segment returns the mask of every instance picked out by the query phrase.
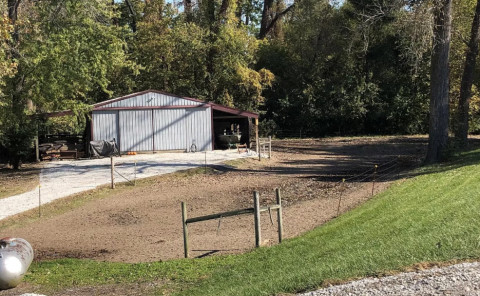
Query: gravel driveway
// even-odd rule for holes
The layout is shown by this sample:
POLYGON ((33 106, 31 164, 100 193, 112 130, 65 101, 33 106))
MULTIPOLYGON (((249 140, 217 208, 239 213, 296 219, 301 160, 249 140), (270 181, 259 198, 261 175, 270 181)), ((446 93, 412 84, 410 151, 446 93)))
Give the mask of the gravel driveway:
POLYGON ((366 295, 372 296, 389 295, 474 295, 480 295, 480 263, 476 262, 474 263, 464 263, 441 268, 435 268, 423 271, 403 273, 397 275, 380 278, 367 278, 341 285, 331 287, 312 292, 297 295, 299 296, 312 296, 335 295, 341 296, 366 295))
MULTIPOLYGON (((40 182, 41 188, 38 187, 32 191, 2 199, 0 199, 0 220, 19 213, 38 207, 39 203, 39 191, 42 204, 83 191, 93 189, 98 186, 110 183, 110 158, 68 161, 58 161, 46 162, 40 176, 40 182)), ((191 153, 167 153, 141 154, 130 156, 114 157, 116 170, 115 177, 116 182, 123 182, 134 179, 134 167, 136 162, 137 178, 144 178, 202 166, 205 164, 205 158, 208 165, 219 163, 239 158, 252 157, 254 153, 239 153, 235 150, 227 150, 223 151, 214 151, 191 153)))

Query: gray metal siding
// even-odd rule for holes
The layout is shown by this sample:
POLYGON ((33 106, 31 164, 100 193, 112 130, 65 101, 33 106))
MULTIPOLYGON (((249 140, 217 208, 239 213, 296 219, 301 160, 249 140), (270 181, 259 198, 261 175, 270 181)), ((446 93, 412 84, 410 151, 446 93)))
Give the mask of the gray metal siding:
POLYGON ((212 148, 212 137, 211 114, 211 108, 192 108, 186 110, 186 117, 187 121, 186 123, 187 145, 187 149, 189 149, 194 142, 198 151, 210 151, 212 148))
POLYGON ((125 107, 140 107, 163 106, 196 106, 202 104, 202 103, 194 101, 172 96, 152 92, 118 101, 99 107, 100 108, 125 107))
POLYGON ((192 108, 156 109, 93 111, 93 134, 92 136, 94 140, 111 140, 115 138, 120 148, 120 152, 135 151, 170 150, 189 150, 192 144, 195 143, 198 151, 212 150, 212 135, 211 108, 192 108))
POLYGON ((118 144, 119 137, 118 136, 118 111, 93 111, 92 114, 93 131, 92 140, 96 141, 101 140, 111 141, 115 138, 118 144))
POLYGON ((153 133, 152 110, 129 110, 123 111, 122 109, 119 113, 120 145, 120 149, 122 152, 133 151, 153 151, 153 133))
POLYGON ((186 114, 185 109, 157 109, 153 111, 154 113, 154 144, 155 150, 171 150, 186 149, 186 114))

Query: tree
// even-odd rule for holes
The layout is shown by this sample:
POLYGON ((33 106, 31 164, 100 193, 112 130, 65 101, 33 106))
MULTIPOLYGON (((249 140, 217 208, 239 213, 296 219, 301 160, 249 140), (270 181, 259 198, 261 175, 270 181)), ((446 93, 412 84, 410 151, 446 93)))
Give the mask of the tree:
POLYGON ((0 15, 0 96, 2 95, 1 91, 1 87, 4 86, 4 78, 10 77, 14 75, 16 70, 16 65, 17 65, 15 61, 9 58, 10 55, 9 50, 9 44, 11 41, 11 36, 13 27, 11 25, 8 18, 0 15))
POLYGON ((449 109, 449 58, 451 34, 451 12, 452 0, 436 0, 434 3, 434 34, 432 55, 431 68, 431 87, 430 108, 429 131, 429 138, 427 152, 425 163, 434 163, 440 161, 444 155, 448 141, 449 109))
POLYGON ((283 1, 279 0, 264 0, 264 2, 261 19, 259 35, 259 39, 264 39, 275 27, 278 22, 288 13, 294 9, 297 4, 301 0, 296 0, 293 4, 279 11, 273 7, 276 5, 276 8, 281 7, 283 8, 283 1))
POLYGON ((469 119, 470 99, 472 95, 472 88, 474 77, 474 72, 476 64, 476 60, 478 53, 478 44, 480 40, 480 0, 478 0, 477 3, 475 13, 472 24, 470 38, 465 56, 465 61, 463 74, 460 89, 460 94, 457 115, 457 124, 455 132, 455 136, 461 146, 465 146, 467 144, 467 140, 469 128, 469 119))
POLYGON ((37 124, 32 114, 53 111, 71 109, 82 119, 90 104, 101 98, 109 97, 114 93, 109 89, 111 76, 120 69, 130 69, 134 71, 134 64, 128 61, 124 49, 126 45, 123 38, 127 33, 124 27, 112 26, 112 20, 115 15, 110 1, 102 0, 88 0, 84 1, 66 0, 39 1, 27 0, 8 0, 8 9, 10 22, 13 26, 9 48, 11 62, 18 63, 17 72, 10 78, 5 79, 5 84, 2 88, 4 95, 0 97, 0 112, 4 119, 0 124, 0 129, 3 133, 0 137, 0 144, 8 148, 8 156, 12 165, 17 168, 32 147, 33 137, 36 133, 37 124))
POLYGON ((260 42, 255 37, 250 35, 245 27, 239 25, 235 15, 236 3, 231 0, 215 1, 203 1, 199 13, 207 16, 193 17, 195 21, 189 22, 178 21, 174 13, 168 10, 153 10, 149 8, 162 0, 151 0, 146 6, 144 17, 138 24, 138 32, 135 44, 135 57, 143 67, 139 76, 139 85, 141 89, 155 88, 186 96, 190 96, 231 106, 256 111, 263 101, 262 90, 272 83, 273 77, 270 71, 263 69, 252 69, 260 42))

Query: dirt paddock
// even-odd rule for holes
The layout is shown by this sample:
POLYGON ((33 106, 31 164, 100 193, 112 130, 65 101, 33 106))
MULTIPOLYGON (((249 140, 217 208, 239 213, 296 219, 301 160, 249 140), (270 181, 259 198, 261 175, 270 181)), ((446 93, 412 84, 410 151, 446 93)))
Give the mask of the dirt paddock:
MULTIPOLYGON (((376 178, 374 189, 376 193, 388 186, 389 181, 402 177, 402 172, 418 163, 417 159, 423 155, 426 145, 426 137, 380 137, 375 138, 350 138, 287 140, 278 140, 273 143, 274 158, 260 161, 249 159, 232 168, 216 167, 209 173, 182 177, 171 175, 156 177, 148 186, 144 185, 124 190, 107 197, 90 201, 70 211, 19 226, 1 227, 4 222, 0 222, 0 236, 24 237, 34 246, 37 260, 57 258, 88 258, 99 260, 130 262, 149 262, 183 257, 183 245, 180 201, 187 202, 188 217, 192 217, 248 207, 252 207, 252 191, 260 191, 262 205, 273 204, 275 200, 274 188, 280 188, 283 196, 284 206, 284 233, 286 238, 295 237, 337 216, 338 200, 342 196, 341 213, 371 198, 372 178, 376 178), (377 173, 372 169, 378 164, 377 173), (345 178, 345 184, 340 183, 345 178)), ((198 223, 189 225, 191 256, 245 252, 254 246, 253 214, 198 223)), ((262 241, 266 246, 277 243, 276 213, 272 211, 273 225, 267 212, 262 214, 262 241)))

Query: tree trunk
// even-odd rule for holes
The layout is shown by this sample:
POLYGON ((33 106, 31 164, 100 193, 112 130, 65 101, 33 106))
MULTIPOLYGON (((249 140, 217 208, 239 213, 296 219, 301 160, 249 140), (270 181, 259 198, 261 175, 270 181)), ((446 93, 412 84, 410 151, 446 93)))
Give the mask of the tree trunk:
POLYGON ((480 0, 478 0, 474 17, 472 24, 470 40, 466 52, 466 56, 463 75, 462 77, 459 102, 457 116, 457 126, 455 132, 455 136, 462 147, 466 146, 467 142, 469 126, 469 109, 470 99, 472 95, 472 88, 474 77, 474 73, 478 51, 478 44, 480 40, 480 0))
POLYGON ((217 50, 214 45, 217 39, 217 35, 219 31, 219 27, 216 21, 215 10, 215 0, 204 0, 207 1, 206 6, 206 17, 210 28, 210 32, 208 37, 209 47, 206 59, 206 66, 207 74, 205 77, 205 84, 207 88, 208 94, 207 96, 209 101, 213 101, 215 98, 214 94, 215 88, 213 81, 213 77, 215 76, 215 58, 217 54, 217 50))
POLYGON ((429 134, 429 141, 425 163, 432 163, 440 161, 447 147, 448 139, 449 107, 449 57, 451 33, 451 0, 435 0, 434 25, 434 37, 431 67, 431 86, 430 109, 429 134))
POLYGON ((262 12, 261 25, 259 34, 259 38, 261 39, 265 38, 265 37, 267 33, 267 29, 270 24, 271 20, 271 13, 274 1, 275 0, 264 0, 264 6, 262 12))
POLYGON ((184 4, 184 9, 186 17, 186 21, 188 22, 192 22, 193 20, 193 9, 192 0, 183 0, 184 4))
POLYGON ((301 0, 297 0, 292 4, 282 11, 272 14, 273 8, 274 0, 264 0, 264 7, 262 13, 261 25, 259 33, 259 39, 264 39, 267 35, 275 26, 275 25, 282 17, 295 8, 295 5, 301 0))
POLYGON ((228 10, 230 7, 232 3, 230 3, 234 0, 222 0, 221 6, 218 15, 218 20, 219 24, 218 25, 220 26, 222 22, 226 21, 226 19, 228 14, 228 10))
POLYGON ((18 8, 20 4, 21 0, 8 0, 7 4, 8 10, 8 17, 14 27, 14 30, 12 35, 12 39, 16 42, 18 41, 18 30, 17 26, 15 26, 18 16, 18 8))
POLYGON ((238 26, 241 26, 242 24, 243 6, 243 0, 237 0, 237 5, 236 9, 235 16, 238 21, 238 26))
POLYGON ((135 33, 137 30, 137 24, 136 17, 136 13, 132 4, 130 1, 131 0, 125 0, 126 3, 129 11, 131 15, 131 21, 130 26, 133 32, 135 33))

